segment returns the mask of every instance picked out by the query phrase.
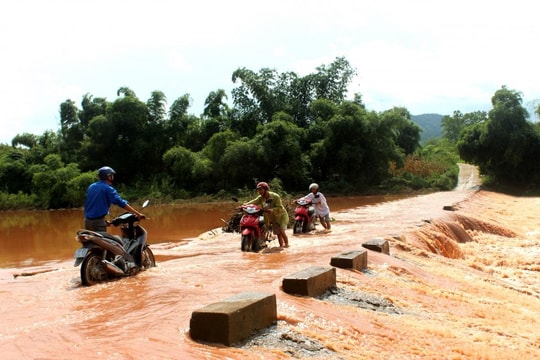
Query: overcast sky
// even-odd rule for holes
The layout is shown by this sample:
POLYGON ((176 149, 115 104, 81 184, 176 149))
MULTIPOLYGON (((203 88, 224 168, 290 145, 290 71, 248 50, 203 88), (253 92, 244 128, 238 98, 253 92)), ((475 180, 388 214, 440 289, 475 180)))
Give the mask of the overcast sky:
POLYGON ((92 0, 3 0, 0 4, 0 143, 9 143, 15 135, 26 132, 40 135, 47 130, 57 131, 59 127, 59 105, 70 98, 79 107, 85 93, 115 101, 118 88, 126 86, 132 89, 142 101, 146 101, 154 90, 163 91, 169 103, 189 92, 194 102, 188 113, 200 115, 206 98, 211 91, 224 88, 229 96, 234 85, 230 77, 236 69, 244 67, 257 72, 263 68, 273 68, 280 72, 292 71, 302 76, 315 72, 317 66, 330 64, 337 57, 345 57, 358 72, 350 89, 351 93, 361 93, 368 110, 382 111, 397 106, 404 106, 414 115, 429 113, 450 115, 456 110, 467 112, 491 109, 490 98, 502 85, 523 93, 524 106, 531 110, 540 97, 540 57, 538 47, 540 36, 540 12, 536 0, 368 0, 278 0, 268 1, 246 0, 92 0))

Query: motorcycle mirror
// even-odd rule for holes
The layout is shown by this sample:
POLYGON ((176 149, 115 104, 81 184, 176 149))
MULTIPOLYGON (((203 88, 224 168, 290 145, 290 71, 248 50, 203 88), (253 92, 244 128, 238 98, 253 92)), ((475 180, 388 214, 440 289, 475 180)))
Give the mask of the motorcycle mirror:
POLYGON ((148 207, 147 206, 149 205, 150 201, 148 199, 143 203, 142 208, 148 207))

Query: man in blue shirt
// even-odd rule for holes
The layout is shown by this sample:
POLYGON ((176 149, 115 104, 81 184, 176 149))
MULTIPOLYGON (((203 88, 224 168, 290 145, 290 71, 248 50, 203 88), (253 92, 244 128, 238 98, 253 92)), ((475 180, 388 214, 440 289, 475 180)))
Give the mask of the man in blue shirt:
POLYGON ((84 225, 85 229, 100 232, 106 232, 106 228, 107 224, 105 218, 112 203, 134 214, 140 219, 145 218, 143 214, 134 209, 126 200, 121 197, 112 185, 114 178, 115 172, 111 167, 105 166, 98 170, 99 181, 90 185, 87 191, 84 209, 84 216, 85 214, 84 225))

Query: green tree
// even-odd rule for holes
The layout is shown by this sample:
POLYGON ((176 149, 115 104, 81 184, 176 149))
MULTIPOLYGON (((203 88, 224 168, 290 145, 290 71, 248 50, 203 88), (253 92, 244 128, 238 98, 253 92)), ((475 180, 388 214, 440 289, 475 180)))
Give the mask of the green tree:
POLYGON ((166 98, 163 92, 159 91, 153 91, 150 98, 146 104, 148 111, 148 118, 142 119, 141 130, 136 142, 134 150, 140 157, 140 161, 144 163, 145 167, 139 172, 140 176, 147 179, 150 177, 156 177, 163 171, 162 160, 162 155, 170 147, 169 137, 166 132, 167 128, 167 117, 166 98))
POLYGON ((252 139, 242 138, 228 144, 219 164, 219 173, 225 173, 228 175, 220 178, 221 188, 228 189, 240 189, 246 187, 252 188, 254 182, 258 179, 266 179, 263 175, 267 173, 262 161, 265 156, 266 149, 256 141, 252 139))
POLYGON ((185 189, 190 189, 194 187, 192 170, 197 158, 196 154, 184 147, 180 146, 175 146, 167 151, 163 156, 164 164, 169 175, 173 180, 174 186, 185 189))
POLYGON ((368 112, 361 106, 353 102, 344 101, 340 105, 336 114, 328 121, 326 130, 327 134, 322 140, 313 144, 310 154, 313 167, 312 175, 320 181, 330 181, 339 186, 354 186, 355 191, 367 186, 379 183, 389 175, 389 162, 401 159, 401 155, 395 141, 395 131, 380 119, 379 115, 373 112, 368 112))
POLYGON ((443 136, 449 140, 455 142, 457 142, 460 136, 461 132, 465 127, 485 122, 487 119, 487 113, 482 111, 473 112, 464 114, 459 111, 454 111, 453 116, 444 116, 441 120, 441 124, 443 131, 443 136))
POLYGON ((304 187, 309 178, 308 176, 309 172, 307 168, 308 163, 307 156, 303 155, 300 144, 304 142, 305 131, 292 123, 291 116, 285 113, 279 112, 274 115, 271 122, 262 127, 260 132, 255 136, 254 140, 266 150, 262 162, 263 167, 266 171, 257 175, 262 178, 269 179, 277 177, 281 179, 284 185, 297 189, 304 187))
POLYGON ((12 147, 28 149, 28 153, 24 153, 27 157, 27 162, 30 164, 42 162, 45 157, 50 154, 59 154, 62 142, 60 137, 57 133, 47 130, 41 135, 34 135, 26 133, 16 135, 12 141, 12 147))
MULTIPOLYGON (((201 183, 205 184, 201 187, 208 191, 215 191, 218 187, 225 186, 229 183, 225 180, 231 175, 229 173, 230 169, 221 164, 224 155, 227 149, 231 144, 240 139, 239 135, 227 128, 226 130, 216 133, 210 138, 200 153, 198 153, 198 158, 193 170, 194 176, 201 183)), ((240 167, 240 164, 235 165, 240 167)))
POLYGON ((81 110, 79 111, 79 115, 80 123, 85 133, 91 121, 94 117, 101 115, 105 116, 106 114, 108 103, 105 98, 95 98, 90 94, 88 93, 83 96, 81 103, 81 110))
POLYGON ((168 141, 167 142, 169 146, 182 145, 186 145, 187 139, 187 129, 194 120, 192 116, 188 115, 188 109, 190 105, 190 99, 189 94, 185 94, 181 97, 176 99, 171 106, 169 110, 169 120, 165 126, 165 134, 167 135, 168 141))
POLYGON ((230 110, 226 102, 227 96, 225 90, 219 88, 219 90, 211 92, 206 99, 203 114, 206 117, 213 118, 228 119, 230 110))
POLYGON ((112 158, 111 150, 115 139, 115 134, 114 125, 109 121, 105 115, 98 115, 90 121, 87 132, 87 136, 83 141, 81 151, 84 155, 85 160, 82 168, 89 169, 97 169, 105 164, 111 164, 112 158))
POLYGON ((269 121, 274 112, 278 110, 282 104, 277 104, 272 93, 273 87, 276 81, 277 71, 266 68, 261 69, 259 74, 245 68, 241 68, 233 72, 232 79, 233 83, 240 81, 240 85, 232 91, 234 102, 237 109, 241 113, 241 117, 246 117, 256 119, 257 123, 263 124, 269 121))
POLYGON ((86 192, 88 188, 92 183, 96 181, 96 171, 90 171, 83 173, 77 174, 76 168, 70 168, 74 171, 70 175, 68 180, 67 180, 65 192, 63 196, 66 203, 71 204, 76 207, 80 207, 84 205, 85 197, 86 199, 86 192))
POLYGON ((317 68, 317 72, 301 78, 293 72, 278 73, 275 69, 262 68, 258 74, 245 68, 238 69, 233 74, 232 79, 235 84, 238 80, 241 84, 232 91, 235 110, 233 118, 240 123, 239 129, 242 135, 252 136, 255 123, 264 124, 270 121, 273 115, 280 111, 291 115, 291 121, 301 127, 308 127, 314 117, 310 112, 310 104, 317 99, 327 99, 338 104, 346 98, 347 88, 356 72, 345 58, 337 58, 334 62, 327 66, 323 65, 317 68))
POLYGON ((127 184, 133 181, 136 181, 138 177, 151 173, 149 166, 151 164, 146 157, 145 149, 145 144, 148 140, 144 135, 145 127, 148 121, 148 112, 146 104, 135 97, 131 96, 125 96, 117 99, 113 102, 107 114, 107 122, 111 123, 109 127, 112 132, 112 136, 107 135, 106 139, 112 141, 108 143, 103 142, 102 139, 91 139, 94 141, 104 145, 104 149, 107 153, 102 154, 102 159, 109 159, 108 165, 113 167, 117 172, 117 176, 118 180, 127 184), (139 166, 144 163, 146 166, 139 166))
POLYGON ((135 98, 137 97, 134 91, 128 87, 122 86, 124 87, 120 87, 117 91, 117 95, 118 97, 122 96, 127 97, 131 97, 135 98))
POLYGON ((68 185, 72 179, 80 175, 77 164, 72 163, 65 166, 58 154, 50 154, 45 157, 43 164, 32 165, 29 170, 32 175, 32 192, 37 195, 41 206, 48 209, 54 209, 67 207, 80 206, 80 203, 73 203, 69 197, 68 185))
POLYGON ((151 93, 151 97, 148 100, 146 104, 148 109, 149 115, 149 121, 152 123, 163 123, 166 119, 167 114, 167 110, 166 106, 167 104, 166 97, 164 93, 156 90, 151 93))
POLYGON ((486 151, 485 146, 482 141, 484 133, 486 132, 484 123, 482 124, 476 124, 466 127, 461 131, 459 139, 457 143, 457 147, 460 157, 465 161, 472 164, 478 165, 481 172, 485 171, 484 167, 489 161, 490 153, 486 151))
POLYGON ((344 57, 338 57, 329 66, 323 65, 317 68, 317 72, 311 76, 314 85, 315 95, 315 99, 325 98, 337 104, 338 104, 345 100, 347 93, 349 84, 356 75, 356 71, 344 57))
POLYGON ((228 145, 233 142, 239 139, 239 135, 231 130, 227 129, 213 135, 208 141, 202 151, 204 155, 214 163, 218 163, 223 155, 228 145))
POLYGON ((215 193, 219 188, 216 187, 215 176, 215 170, 214 163, 200 152, 195 154, 194 163, 191 170, 191 173, 194 184, 195 184, 194 189, 198 191, 203 193, 208 192, 215 193))
POLYGON ((391 129, 394 137, 394 143, 402 150, 405 155, 413 154, 419 147, 421 130, 419 126, 412 122, 411 115, 407 109, 402 107, 395 107, 390 110, 385 111, 381 113, 381 125, 391 129))
POLYGON ((522 105, 522 98, 521 93, 503 86, 501 89, 497 90, 491 100, 493 107, 489 112, 487 121, 484 126, 476 126, 462 134, 458 143, 458 149, 461 157, 466 161, 478 165, 483 173, 492 177, 494 182, 510 185, 527 186, 534 186, 538 181, 540 175, 538 168, 535 164, 539 154, 540 138, 531 123, 527 121, 528 113, 522 105))
POLYGON ((337 114, 330 119, 327 124, 327 136, 319 143, 314 144, 311 156, 312 163, 316 164, 314 175, 319 181, 328 180, 335 180, 354 181, 362 183, 366 183, 370 172, 364 166, 370 141, 371 130, 366 115, 365 111, 356 105, 349 103, 340 106, 337 114))
POLYGON ((3 192, 15 194, 19 192, 23 192, 27 194, 31 193, 31 177, 27 170, 29 166, 28 159, 28 149, 21 149, 0 145, 0 192, 3 192))
POLYGON ((60 105, 60 122, 61 126, 60 133, 62 137, 61 150, 61 154, 64 161, 71 162, 77 162, 79 159, 79 153, 84 135, 84 129, 79 120, 79 111, 75 104, 72 100, 67 100, 60 105))
POLYGON ((22 134, 18 134, 13 138, 11 143, 13 147, 21 147, 32 148, 37 145, 38 139, 36 135, 28 133, 24 133, 22 134))

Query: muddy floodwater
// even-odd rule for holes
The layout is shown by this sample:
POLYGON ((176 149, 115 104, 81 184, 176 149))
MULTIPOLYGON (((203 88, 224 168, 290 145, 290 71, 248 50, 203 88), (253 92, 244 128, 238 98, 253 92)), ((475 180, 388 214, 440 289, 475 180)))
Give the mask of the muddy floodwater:
MULTIPOLYGON (((76 230, 82 227, 83 219, 83 209, 71 209, 69 210, 41 211, 5 211, 0 213, 0 268, 21 267, 25 268, 46 265, 72 258, 75 251, 80 245, 75 239, 76 230)), ((223 227, 232 215, 236 213, 235 209, 240 203, 232 202, 212 203, 186 203, 170 205, 151 205, 142 212, 149 218, 142 223, 149 235, 148 240, 150 244, 160 244, 164 243, 181 244, 197 240, 198 236, 205 233, 215 233, 218 228, 223 227)), ((356 196, 331 198, 332 209, 339 211, 354 207, 371 205, 395 200, 408 197, 404 195, 394 195, 382 196, 356 196)), ((120 214, 123 210, 113 206, 111 210, 111 218, 120 214)), ((120 234, 117 228, 111 227, 107 230, 114 234, 120 234)), ((291 212, 294 208, 294 203, 286 204, 291 212)))
POLYGON ((275 240, 261 253, 241 253, 239 234, 220 232, 223 219, 231 214, 232 203, 216 209, 210 205, 203 217, 212 221, 208 224, 198 224, 179 209, 157 206, 144 210, 150 218, 144 222, 158 266, 136 276, 87 287, 81 286, 78 268, 73 267, 72 255, 77 246, 73 233, 81 224, 80 210, 40 213, 49 222, 40 229, 34 225, 38 220, 20 216, 22 224, 14 225, 13 213, 2 213, 0 243, 0 353, 3 359, 312 359, 540 359, 540 198, 521 198, 480 190, 457 190, 398 199, 378 199, 364 203, 339 205, 330 198, 333 222, 330 234, 317 230, 311 234, 294 235, 288 230, 290 248, 281 249, 275 240), (248 291, 276 294, 278 323, 240 343, 229 346, 196 342, 190 338, 189 323, 192 312, 206 305, 248 291), (390 246, 390 255, 368 250, 368 268, 363 271, 336 268, 337 287, 317 298, 290 295, 281 291, 283 277, 312 266, 328 266, 332 257, 345 251, 362 249, 362 242, 374 238, 386 239, 390 246))

